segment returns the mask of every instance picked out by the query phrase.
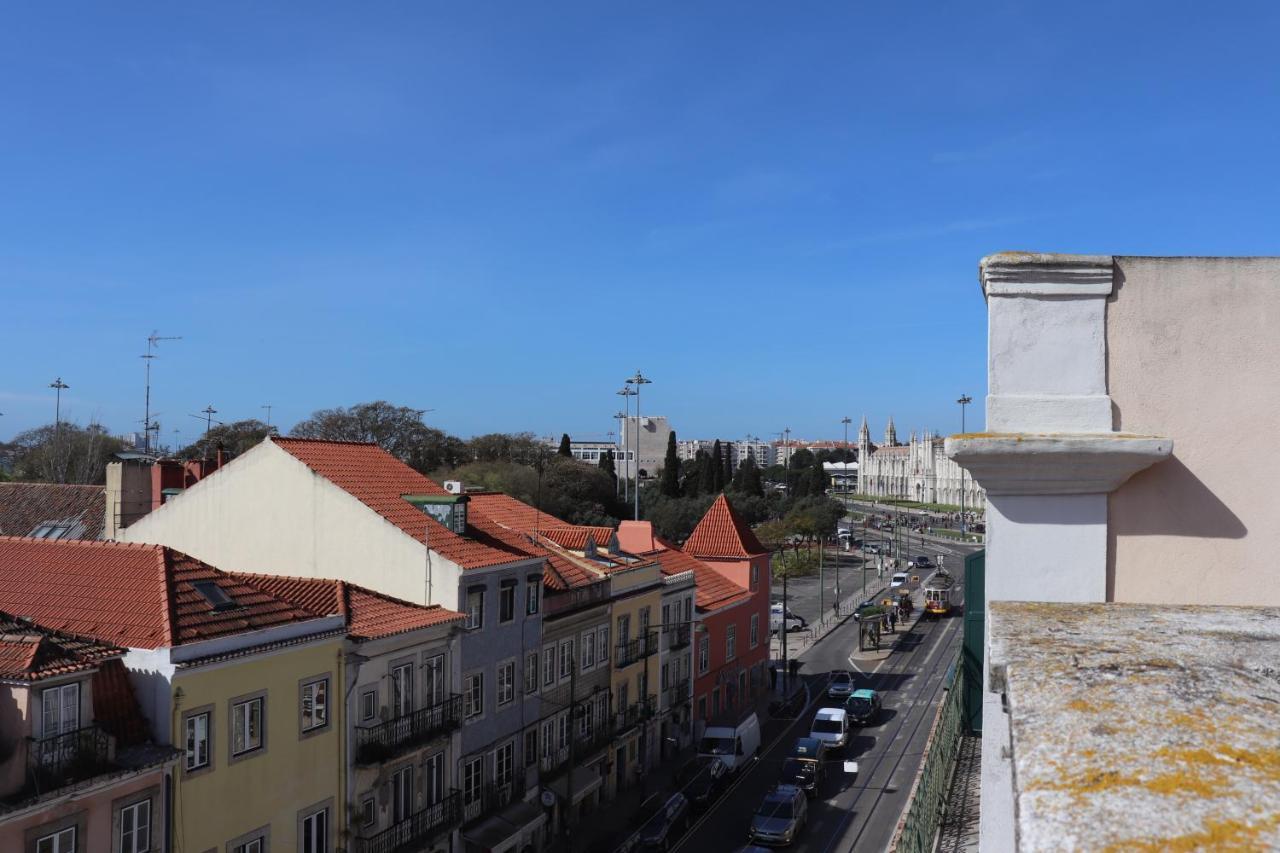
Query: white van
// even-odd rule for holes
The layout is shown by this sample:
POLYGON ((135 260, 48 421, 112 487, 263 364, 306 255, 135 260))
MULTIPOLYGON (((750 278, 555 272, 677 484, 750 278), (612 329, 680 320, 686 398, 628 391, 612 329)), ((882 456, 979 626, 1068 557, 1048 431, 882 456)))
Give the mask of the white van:
POLYGON ((726 766, 730 773, 736 773, 749 763, 758 753, 760 745, 760 728, 757 716, 753 710, 733 725, 710 724, 704 730, 698 749, 698 756, 713 756, 720 759, 726 766))
POLYGON ((810 737, 823 741, 827 744, 828 749, 842 749, 848 742, 849 727, 847 713, 843 708, 822 708, 817 713, 813 722, 810 737))

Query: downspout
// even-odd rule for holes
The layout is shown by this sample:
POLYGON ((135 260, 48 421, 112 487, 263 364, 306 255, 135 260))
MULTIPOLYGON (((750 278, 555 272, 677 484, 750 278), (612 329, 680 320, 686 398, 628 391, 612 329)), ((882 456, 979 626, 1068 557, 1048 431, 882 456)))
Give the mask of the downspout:
MULTIPOLYGON (((338 776, 338 789, 343 799, 339 808, 335 809, 337 816, 336 838, 347 838, 347 827, 350 809, 355 800, 348 788, 348 739, 346 730, 347 704, 350 693, 349 688, 341 704, 340 719, 333 721, 337 728, 338 776)), ((337 674, 336 683, 345 684, 345 646, 348 640, 345 636, 337 652, 337 674)))
POLYGON ((425 579, 426 591, 425 605, 431 605, 433 602, 433 569, 431 557, 431 550, 429 542, 430 528, 428 523, 424 529, 424 543, 426 547, 426 574, 425 579))
MULTIPOLYGON (((174 836, 178 832, 173 813, 178 806, 178 786, 173 783, 173 774, 166 772, 165 777, 166 782, 165 789, 166 806, 165 811, 165 838, 168 849, 181 849, 182 845, 174 843, 174 836)), ((170 716, 170 735, 169 739, 172 744, 178 731, 176 725, 178 719, 183 696, 181 688, 173 689, 170 716)), ((185 735, 181 742, 185 743, 185 735)))

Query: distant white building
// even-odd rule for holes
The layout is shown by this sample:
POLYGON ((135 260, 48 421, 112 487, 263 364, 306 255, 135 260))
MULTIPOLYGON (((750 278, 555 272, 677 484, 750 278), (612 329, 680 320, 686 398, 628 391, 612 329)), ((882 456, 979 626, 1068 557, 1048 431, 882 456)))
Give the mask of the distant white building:
POLYGON ((634 479, 637 467, 642 478, 654 477, 663 466, 669 436, 672 431, 665 416, 632 416, 620 419, 622 425, 621 452, 615 462, 619 475, 634 479))
POLYGON ((858 492, 865 495, 960 506, 962 487, 964 491, 964 504, 968 507, 981 507, 985 498, 984 490, 952 460, 945 453, 943 438, 925 434, 918 438, 913 432, 907 445, 898 444, 892 417, 888 421, 884 442, 879 447, 871 445, 867 422, 864 416, 858 435, 858 451, 859 465, 858 492))
MULTIPOLYGON (((748 458, 752 458, 757 466, 763 468, 774 464, 774 448, 770 443, 757 439, 729 440, 720 439, 722 454, 727 453, 732 467, 735 471, 748 458)), ((714 448, 715 439, 677 440, 677 455, 683 462, 695 459, 699 451, 711 454, 714 448)))

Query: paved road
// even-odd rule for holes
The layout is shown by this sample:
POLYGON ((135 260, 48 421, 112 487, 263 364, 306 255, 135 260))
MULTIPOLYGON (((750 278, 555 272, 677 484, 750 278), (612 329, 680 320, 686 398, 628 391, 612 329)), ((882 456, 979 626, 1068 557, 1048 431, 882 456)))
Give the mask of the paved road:
MULTIPOLYGON (((907 798, 942 691, 942 680, 958 649, 962 620, 958 613, 941 619, 923 618, 906 633, 897 635, 894 652, 874 666, 858 665, 856 623, 848 621, 801 655, 806 682, 814 699, 777 741, 763 749, 761 756, 673 848, 680 853, 716 853, 735 850, 746 843, 746 835, 752 813, 778 775, 783 760, 797 737, 807 734, 815 710, 824 705, 823 691, 832 669, 855 669, 857 687, 870 687, 883 693, 885 711, 878 725, 856 730, 844 757, 859 763, 857 776, 842 774, 842 759, 838 757, 829 767, 825 784, 811 803, 808 825, 792 850, 808 853, 840 853, 884 850, 891 838, 907 798)), ((957 558, 953 571, 962 584, 964 563, 957 558)))

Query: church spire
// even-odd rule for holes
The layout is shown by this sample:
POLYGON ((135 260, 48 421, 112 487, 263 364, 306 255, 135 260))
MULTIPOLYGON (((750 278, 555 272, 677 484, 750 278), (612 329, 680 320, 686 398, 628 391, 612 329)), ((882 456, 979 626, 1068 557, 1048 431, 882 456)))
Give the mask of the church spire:
POLYGON ((869 429, 867 420, 864 413, 858 433, 858 441, 859 445, 870 444, 869 429))
POLYGON ((896 431, 892 416, 890 414, 885 433, 885 445, 890 447, 898 445, 896 431))

